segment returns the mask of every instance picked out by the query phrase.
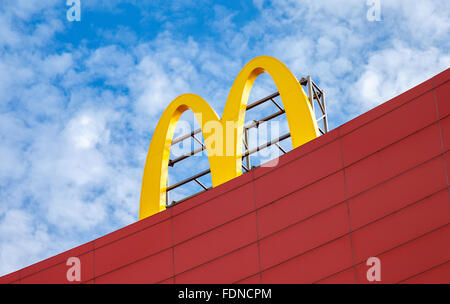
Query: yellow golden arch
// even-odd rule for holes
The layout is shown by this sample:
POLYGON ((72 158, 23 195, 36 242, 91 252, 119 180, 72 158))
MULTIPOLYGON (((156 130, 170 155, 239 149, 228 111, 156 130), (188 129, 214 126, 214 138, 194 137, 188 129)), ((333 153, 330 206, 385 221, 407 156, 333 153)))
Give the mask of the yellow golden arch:
POLYGON ((162 115, 153 134, 146 161, 142 183, 139 216, 140 220, 164 210, 166 206, 166 185, 171 144, 176 125, 183 112, 189 109, 193 111, 195 116, 199 122, 205 142, 212 135, 217 132, 225 133, 215 137, 224 140, 222 147, 226 146, 226 141, 230 134, 226 134, 228 122, 236 126, 227 132, 232 132, 235 149, 230 153, 213 155, 208 153, 213 188, 243 174, 242 173, 242 140, 247 102, 254 81, 261 74, 266 72, 272 77, 279 92, 284 106, 291 135, 293 148, 298 147, 319 136, 318 128, 315 116, 308 99, 296 78, 283 63, 273 57, 262 56, 252 59, 239 73, 229 93, 222 117, 220 119, 214 110, 200 96, 193 94, 183 94, 172 101, 162 115), (210 121, 220 124, 223 128, 213 128, 206 126, 210 121))

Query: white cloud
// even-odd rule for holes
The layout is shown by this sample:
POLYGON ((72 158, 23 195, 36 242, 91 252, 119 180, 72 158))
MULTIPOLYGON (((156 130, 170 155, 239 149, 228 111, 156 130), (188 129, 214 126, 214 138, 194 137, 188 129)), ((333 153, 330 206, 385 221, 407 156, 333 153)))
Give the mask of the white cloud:
POLYGON ((72 54, 68 53, 64 53, 60 54, 54 54, 47 57, 43 60, 41 62, 41 69, 46 75, 51 76, 49 77, 63 74, 73 65, 73 61, 72 54))
POLYGON ((51 240, 45 227, 36 223, 31 215, 21 210, 15 209, 11 209, 6 212, 0 222, 1 249, 0 252, 0 273, 6 274, 7 273, 16 270, 25 264, 34 262, 34 257, 42 252, 48 250, 51 246, 51 240))
POLYGON ((29 20, 33 16, 37 14, 45 14, 45 10, 51 10, 57 3, 58 5, 59 0, 3 0, 2 8, 4 13, 19 18, 23 20, 29 20))
POLYGON ((94 115, 91 113, 83 113, 70 120, 65 131, 68 142, 72 144, 75 148, 82 149, 91 149, 95 147, 99 143, 107 144, 109 140, 109 130, 106 129, 105 123, 106 117, 103 115, 94 115))
POLYGON ((397 95, 430 78, 450 66, 450 54, 444 53, 440 50, 434 47, 424 50, 408 47, 397 41, 392 48, 387 48, 379 51, 372 54, 364 68, 363 72, 355 84, 355 94, 354 98, 356 107, 355 111, 364 111, 392 98, 397 95))
POLYGON ((409 36, 405 39, 413 39, 417 46, 430 46, 431 43, 444 43, 448 48, 449 44, 448 35, 450 31, 449 5, 447 0, 436 0, 416 1, 398 0, 396 1, 382 1, 382 9, 384 16, 384 21, 387 22, 401 35, 405 34, 409 36))

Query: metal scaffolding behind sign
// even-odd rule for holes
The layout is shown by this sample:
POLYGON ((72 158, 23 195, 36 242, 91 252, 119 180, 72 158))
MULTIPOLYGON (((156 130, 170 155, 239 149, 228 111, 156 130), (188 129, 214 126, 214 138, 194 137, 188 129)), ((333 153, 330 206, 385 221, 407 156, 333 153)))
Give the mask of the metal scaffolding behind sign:
MULTIPOLYGON (((258 129, 261 124, 272 120, 284 114, 285 110, 275 98, 279 97, 279 91, 272 94, 247 105, 247 111, 269 102, 273 104, 277 109, 277 111, 261 119, 252 121, 244 126, 243 142, 244 150, 242 156, 243 160, 242 167, 245 172, 251 171, 254 167, 252 166, 250 156, 257 152, 272 146, 276 146, 284 155, 287 151, 280 144, 281 141, 290 138, 290 132, 287 133, 258 146, 250 150, 249 139, 249 130, 253 128, 258 129)), ((306 90, 313 112, 320 115, 317 120, 319 131, 322 135, 328 132, 328 122, 324 92, 313 82, 309 75, 305 78, 301 78, 299 82, 306 90)), ((179 201, 172 201, 171 203, 166 199, 167 208, 188 199, 200 193, 210 189, 198 179, 211 173, 209 168, 189 177, 166 188, 166 196, 170 192, 182 186, 192 182, 197 183, 203 190, 187 197, 179 201)), ((176 138, 172 142, 172 146, 190 138, 197 142, 201 147, 194 149, 190 152, 173 159, 169 159, 169 166, 173 167, 178 163, 207 149, 205 145, 196 135, 202 132, 200 128, 194 131, 176 138)))

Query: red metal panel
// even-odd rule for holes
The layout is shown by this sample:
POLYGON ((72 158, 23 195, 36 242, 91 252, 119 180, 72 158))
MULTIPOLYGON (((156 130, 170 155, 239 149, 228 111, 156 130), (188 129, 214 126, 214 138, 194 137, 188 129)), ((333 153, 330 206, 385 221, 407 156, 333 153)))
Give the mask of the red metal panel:
POLYGON ((444 83, 450 80, 450 68, 449 68, 444 71, 438 74, 432 78, 432 80, 434 87, 438 87, 442 85, 444 83))
POLYGON ((341 149, 338 141, 334 141, 313 152, 293 161, 286 165, 279 167, 275 170, 269 171, 271 173, 259 176, 260 172, 255 172, 255 190, 256 204, 258 208, 302 187, 312 183, 342 168, 341 149))
POLYGON ((443 118, 450 114, 450 82, 448 81, 447 81, 440 86, 435 89, 437 101, 438 106, 439 118, 443 118))
MULTIPOLYGON (((450 224, 446 226, 423 236, 417 239, 379 256, 381 267, 381 283, 396 283, 428 270, 441 264, 448 261, 450 254, 450 247, 447 242, 450 238, 450 224)), ((367 271, 370 267, 363 263, 357 266, 357 279, 358 283, 374 283, 367 280, 367 271)))
POLYGON ((0 284, 10 284, 14 282, 19 281, 20 277, 20 271, 16 271, 16 272, 11 273, 4 276, 0 277, 0 284))
MULTIPOLYGON (((66 260, 57 264, 40 270, 32 274, 26 276, 22 276, 21 281, 22 284, 67 284, 72 283, 76 284, 80 283, 80 282, 69 282, 67 279, 67 271, 72 267, 66 265, 66 260)), ((81 277, 81 281, 82 282, 87 282, 93 278, 93 265, 94 261, 93 256, 93 251, 79 255, 80 263, 81 277)))
POLYGON ((319 281, 318 284, 353 284, 356 282, 355 271, 354 267, 350 267, 352 268, 342 271, 325 279, 319 281))
MULTIPOLYGON (((447 116, 447 117, 441 120, 440 121, 440 126, 442 134, 443 141, 443 145, 444 151, 449 151, 450 149, 450 116, 447 116)), ((450 102, 450 97, 448 102, 449 104, 450 102)))
POLYGON ((99 248, 105 246, 105 245, 118 240, 129 236, 133 234, 146 229, 159 223, 170 219, 171 214, 171 210, 168 209, 154 215, 115 231, 99 238, 94 241, 95 248, 99 248))
POLYGON ((175 216, 188 210, 215 199, 226 193, 244 185, 245 184, 251 182, 253 179, 253 174, 250 172, 242 175, 229 181, 214 188, 213 191, 209 191, 203 192, 199 194, 188 200, 176 205, 170 209, 172 210, 172 216, 175 216))
POLYGON ((409 241, 448 223, 450 219, 450 207, 447 188, 444 190, 413 205, 408 207, 352 233, 352 237, 354 249, 355 261, 357 263, 365 261, 372 256, 376 256, 401 244, 409 241))
POLYGON ((360 161, 345 169, 346 177, 346 182, 349 196, 353 196, 403 172, 426 161, 439 154, 442 153, 440 136, 437 123, 428 127, 360 161))
POLYGON ((284 197, 272 204, 267 205, 257 211, 258 217, 258 229, 260 237, 264 237, 281 229, 305 219, 332 206, 345 200, 345 188, 343 170, 339 172, 323 179, 305 188, 299 190, 289 195, 284 197))
POLYGON ((401 283, 410 284, 450 284, 450 260, 444 264, 426 271, 401 283))
POLYGON ((62 253, 47 259, 24 268, 24 269, 20 270, 20 274, 21 278, 23 278, 40 271, 51 267, 61 263, 66 263, 68 258, 73 257, 78 257, 92 250, 93 250, 93 242, 88 242, 88 243, 81 245, 62 253))
POLYGON ((257 284, 261 283, 261 278, 259 273, 255 275, 240 281, 236 282, 236 284, 257 284))
POLYGON ((420 96, 433 89, 433 84, 431 78, 423 83, 386 102, 367 112, 363 114, 340 126, 341 132, 341 137, 353 131, 374 120, 379 118, 387 113, 420 96))
POLYGON ((170 219, 162 222, 111 243, 99 248, 95 248, 95 274, 100 275, 131 263, 143 258, 149 256, 172 246, 172 237, 171 224, 170 219))
POLYGON ((440 156, 437 157, 403 174, 369 190, 349 200, 350 216, 350 221, 352 229, 356 229, 366 224, 389 214, 434 193, 446 188, 447 184, 444 168, 444 159, 440 156), (420 180, 420 186, 417 185, 420 180))
POLYGON ((446 172, 447 186, 449 186, 449 182, 450 166, 450 152, 446 152, 444 156, 444 160, 446 165, 446 172))
POLYGON ((113 271, 95 278, 95 283, 102 284, 121 284, 125 283, 136 284, 155 283, 160 282, 172 276, 173 276, 173 255, 172 248, 159 253, 135 262, 124 267, 118 268, 113 271))
POLYGON ((411 101, 375 120, 365 125, 346 135, 342 139, 342 143, 344 166, 347 166, 411 134, 437 121, 437 115, 433 91, 429 91, 423 95, 411 101))
POLYGON ((344 203, 292 226, 275 234, 261 240, 260 243, 261 267, 263 270, 287 260, 291 258, 337 238, 349 232, 347 212, 347 207, 344 203))
POLYGON ((301 146, 294 149, 288 153, 282 155, 277 159, 268 162, 254 169, 253 172, 257 178, 258 177, 267 174, 276 169, 285 165, 287 165, 291 162, 308 154, 313 152, 339 138, 339 128, 336 128, 321 136, 301 146))
POLYGON ((177 283, 206 283, 211 284, 230 283, 238 281, 251 275, 259 271, 258 258, 258 249, 256 244, 251 245, 231 253, 186 272, 176 276, 175 281, 177 283))
POLYGON ((350 242, 350 238, 346 236, 290 260, 267 270, 262 273, 262 283, 312 283, 348 267, 352 265, 352 258, 350 242))
POLYGON ((206 233, 189 240, 174 247, 175 251, 174 255, 175 273, 177 274, 212 260, 242 247, 256 241, 257 237, 256 230, 256 214, 252 213, 215 229, 206 233))
POLYGON ((252 182, 225 193, 218 197, 203 204, 194 207, 173 217, 174 244, 177 244, 222 224, 239 217, 247 213, 254 211, 254 188, 252 182))
POLYGON ((160 284, 173 284, 175 283, 174 278, 174 277, 171 278, 166 280, 159 283, 160 284))

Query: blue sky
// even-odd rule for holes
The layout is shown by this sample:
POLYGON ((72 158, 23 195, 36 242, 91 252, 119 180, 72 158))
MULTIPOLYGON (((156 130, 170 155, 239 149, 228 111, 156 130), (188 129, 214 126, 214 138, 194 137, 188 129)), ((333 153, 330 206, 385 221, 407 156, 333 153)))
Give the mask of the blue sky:
MULTIPOLYGON (((450 7, 447 0, 380 0, 381 20, 372 22, 367 19, 367 11, 372 7, 363 0, 334 0, 308 1, 294 0, 212 1, 81 0, 81 22, 68 22, 66 0, 0 0, 0 276, 106 234, 137 220, 141 179, 147 151, 153 130, 163 110, 177 95, 190 92, 199 94, 221 114, 229 90, 234 79, 246 62, 259 55, 271 55, 283 61, 297 77, 311 75, 327 95, 330 126, 334 128, 450 67, 450 7)), ((261 76, 256 82, 250 100, 261 97, 275 90, 269 76, 261 76)), ((196 169, 207 166, 204 158, 196 164, 196 169)), ((181 173, 190 173, 192 168, 186 165, 181 173)))

